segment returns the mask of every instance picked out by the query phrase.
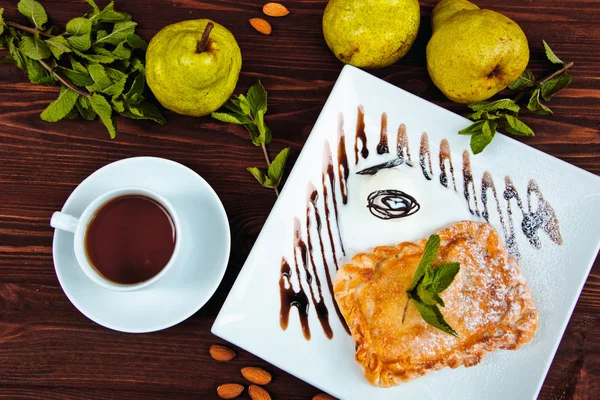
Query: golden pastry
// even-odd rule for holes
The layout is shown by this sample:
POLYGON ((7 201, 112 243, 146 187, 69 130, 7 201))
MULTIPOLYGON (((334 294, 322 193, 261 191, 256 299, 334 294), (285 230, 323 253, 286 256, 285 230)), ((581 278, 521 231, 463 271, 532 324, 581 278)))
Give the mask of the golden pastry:
POLYGON ((437 232, 441 240, 440 248, 432 267, 453 262, 460 262, 460 270, 451 285, 439 294, 446 306, 440 309, 446 321, 457 332, 458 338, 428 324, 422 317, 407 293, 427 240, 423 239, 415 243, 406 242, 398 245, 377 247, 370 253, 358 254, 337 273, 335 281, 335 298, 351 330, 356 350, 356 358, 369 382, 376 386, 387 387, 399 384, 445 367, 473 366, 480 362, 486 353, 499 349, 516 349, 527 343, 533 338, 538 322, 537 311, 530 291, 520 273, 516 259, 508 254, 503 243, 491 225, 463 220, 437 232))

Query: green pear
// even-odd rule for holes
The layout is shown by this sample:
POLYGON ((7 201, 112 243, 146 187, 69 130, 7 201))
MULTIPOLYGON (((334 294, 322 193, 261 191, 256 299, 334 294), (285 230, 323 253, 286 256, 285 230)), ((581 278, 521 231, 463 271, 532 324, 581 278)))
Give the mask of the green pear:
POLYGON ((516 80, 526 68, 529 61, 529 50, 527 38, 519 25, 509 18, 492 10, 482 9, 465 9, 465 0, 444 0, 445 5, 435 8, 432 17, 434 24, 434 31, 426 50, 428 72, 434 84, 451 100, 461 103, 470 103, 488 99, 516 80), (436 15, 436 11, 442 12, 446 9, 442 16, 436 15), (453 8, 452 2, 457 2, 453 8))
POLYGON ((204 116, 220 108, 231 96, 237 83, 242 62, 240 49, 234 37, 228 29, 208 19, 184 21, 166 26, 153 37, 148 47, 146 55, 146 75, 148 85, 160 103, 166 108, 181 114, 193 116, 204 116))
POLYGON ((324 37, 328 46, 338 59, 344 63, 365 68, 383 68, 396 62, 407 53, 416 38, 420 22, 420 9, 418 0, 330 0, 326 7, 322 20, 324 37))
POLYGON ((435 32, 436 28, 442 24, 448 18, 452 15, 459 11, 466 10, 474 10, 479 9, 479 7, 467 0, 441 0, 434 8, 432 14, 432 31, 435 32))

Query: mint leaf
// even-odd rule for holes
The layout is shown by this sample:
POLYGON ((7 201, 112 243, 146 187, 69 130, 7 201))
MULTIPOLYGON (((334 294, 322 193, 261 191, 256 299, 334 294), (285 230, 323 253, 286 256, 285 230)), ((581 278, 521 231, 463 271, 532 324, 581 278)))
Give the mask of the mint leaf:
POLYGON ((509 89, 514 91, 521 90, 531 87, 535 86, 535 78, 533 74, 529 69, 525 69, 525 70, 515 82, 511 83, 508 87, 509 89))
POLYGON ((460 265, 457 261, 452 263, 444 264, 432 269, 432 274, 431 283, 427 284, 427 289, 432 292, 437 294, 442 292, 448 288, 460 270, 460 265))
POLYGON ((80 52, 76 50, 73 51, 79 56, 89 61, 96 63, 106 64, 111 63, 116 60, 115 59, 108 51, 108 54, 88 54, 80 52))
POLYGON ((281 150, 280 152, 271 163, 268 169, 267 174, 271 181, 275 187, 279 186, 281 180, 284 172, 286 163, 288 158, 290 148, 288 147, 281 150))
POLYGON ((67 40, 72 47, 76 50, 80 51, 84 51, 88 50, 91 46, 91 38, 92 22, 87 19, 80 17, 71 20, 67 23, 66 27, 66 31, 70 36, 67 37, 67 40))
POLYGON ((259 111, 262 111, 264 116, 267 110, 267 92, 259 80, 256 84, 249 88, 247 95, 247 99, 252 111, 252 115, 257 115, 259 111))
POLYGON ((493 120, 498 119, 501 117, 499 115, 495 114, 490 114, 489 112, 480 110, 470 114, 466 114, 465 117, 470 119, 474 121, 483 120, 493 120))
POLYGON ((258 139, 260 143, 265 145, 270 143, 272 139, 272 134, 269 128, 265 125, 264 120, 264 115, 265 111, 263 109, 259 109, 256 114, 255 121, 256 125, 258 129, 259 135, 258 139))
MULTIPOLYGON (((123 100, 122 101, 122 97, 123 96, 115 98, 114 96, 111 100, 111 103, 114 110, 120 113, 125 112, 125 104, 123 100)), ((141 119, 143 118, 138 118, 141 119)))
POLYGON ((509 99, 501 99, 491 102, 485 101, 469 104, 468 107, 475 111, 485 111, 489 112, 499 110, 507 110, 515 112, 519 112, 520 108, 513 100, 509 99))
POLYGON ((93 85, 95 83, 90 76, 84 68, 85 72, 77 71, 65 68, 61 68, 61 73, 75 85, 80 87, 93 85))
POLYGON ((130 15, 124 12, 119 12, 114 10, 114 1, 112 1, 100 12, 95 20, 95 23, 105 22, 109 22, 130 21, 131 19, 130 15))
POLYGON ((144 71, 145 67, 144 68, 144 63, 138 58, 137 57, 133 57, 130 61, 130 66, 133 70, 140 71, 144 71))
POLYGON ((437 304, 437 301, 435 297, 435 293, 432 292, 428 290, 427 289, 424 284, 418 284, 416 288, 417 296, 418 294, 418 299, 413 299, 418 302, 420 300, 423 304, 432 306, 437 304))
POLYGON ((78 101, 77 99, 76 107, 79 113, 84 119, 89 120, 93 120, 96 118, 96 114, 91 108, 91 104, 88 98, 87 98, 83 96, 79 96, 78 101))
POLYGON ((259 147, 261 146, 260 135, 257 126, 254 124, 247 124, 243 126, 248 130, 252 142, 255 146, 259 147))
POLYGON ((218 120, 223 122, 236 124, 241 125, 250 124, 253 122, 247 116, 240 114, 229 113, 221 112, 211 112, 211 117, 218 120))
POLYGON ((91 104, 93 111, 98 115, 105 126, 109 132, 111 139, 114 139, 116 136, 116 132, 117 126, 116 121, 112 115, 112 108, 108 102, 105 97, 95 92, 89 100, 91 104))
POLYGON ((413 304, 414 304, 424 320, 429 324, 439 329, 456 337, 460 337, 458 335, 450 326, 445 320, 442 314, 438 308, 434 305, 427 305, 419 302, 413 299, 413 304))
POLYGON ((100 91, 112 85, 112 81, 108 76, 105 69, 102 65, 98 64, 89 64, 88 67, 88 71, 90 75, 94 82, 94 84, 88 87, 88 90, 93 91, 100 91))
POLYGON ((527 106, 528 109, 533 112, 542 115, 546 115, 553 114, 552 110, 540 102, 541 89, 538 88, 534 90, 531 96, 527 106))
POLYGON ((163 115, 160 112, 154 105, 147 102, 143 102, 137 105, 128 105, 127 111, 138 118, 135 119, 146 119, 151 120, 160 124, 164 124, 167 122, 163 115))
POLYGON ((542 40, 545 51, 546 56, 548 60, 552 63, 557 64, 563 64, 564 66, 564 62, 559 59, 554 53, 548 44, 543 40, 542 40))
POLYGON ((40 65, 38 61, 28 58, 26 60, 26 67, 28 74, 28 79, 33 83, 44 85, 53 85, 56 81, 53 76, 49 74, 47 70, 40 65))
POLYGON ((470 146, 473 154, 478 154, 482 152, 489 143, 491 143, 496 132, 497 125, 496 121, 484 120, 480 128, 480 131, 476 132, 471 135, 470 146))
POLYGON ((484 120, 480 120, 475 122, 467 127, 459 131, 458 133, 462 135, 471 135, 476 134, 481 132, 483 128, 482 127, 485 122, 484 120))
POLYGON ((94 13, 100 13, 100 9, 99 8, 94 1, 95 0, 87 0, 88 4, 92 7, 94 13))
POLYGON ((258 168, 254 167, 250 167, 246 168, 257 180, 262 186, 272 188, 274 187, 273 183, 270 178, 263 173, 263 171, 258 168))
POLYGON ((72 52, 71 48, 67 40, 62 36, 56 36, 50 38, 45 41, 55 58, 58 59, 65 53, 72 52))
POLYGON ((445 304, 442 298, 436 293, 432 293, 431 295, 433 299, 438 303, 436 304, 442 305, 440 306, 445 307, 445 304))
POLYGON ((533 130, 527 125, 516 117, 511 115, 502 115, 501 127, 502 129, 514 135, 525 136, 535 136, 533 130))
POLYGON ((59 97, 54 101, 41 113, 40 117, 44 120, 50 122, 55 122, 60 120, 66 117, 73 108, 78 98, 78 94, 63 86, 61 86, 59 97))
POLYGON ((223 106, 223 107, 231 111, 236 114, 241 114, 248 115, 243 110, 240 105, 240 101, 232 96, 223 106))
POLYGON ((126 41, 132 49, 136 50, 137 49, 143 50, 145 51, 146 50, 148 45, 141 37, 136 34, 131 34, 127 36, 126 41))
POLYGON ((123 21, 121 22, 117 22, 114 26, 112 32, 107 35, 96 41, 97 44, 102 43, 106 43, 110 44, 117 45, 121 42, 127 39, 128 36, 134 33, 137 23, 130 21, 123 21))
POLYGON ((124 97, 125 101, 129 104, 135 105, 139 103, 144 100, 143 94, 145 87, 145 76, 144 72, 140 72, 135 78, 130 88, 124 97))
POLYGON ((74 71, 86 73, 87 75, 87 68, 82 64, 74 58, 71 58, 70 60, 72 68, 74 71))
POLYGON ((437 255, 440 245, 440 239, 439 235, 431 235, 427 241, 424 250, 423 254, 414 275, 410 286, 408 290, 409 292, 413 290, 425 274, 427 269, 431 266, 437 255))
POLYGON ((122 41, 124 42, 119 43, 116 47, 112 52, 113 56, 117 59, 122 60, 128 60, 131 56, 132 51, 126 46, 128 46, 126 41, 122 41))
POLYGON ((12 58, 12 60, 17 67, 23 70, 27 69, 25 57, 22 54, 18 47, 15 43, 16 37, 11 37, 7 42, 9 53, 12 58))
POLYGON ((110 67, 105 67, 105 71, 110 80, 114 83, 115 82, 124 78, 128 78, 128 75, 121 71, 117 69, 110 67))
POLYGON ((541 96, 545 101, 549 101, 552 97, 562 90, 566 88, 572 81, 572 76, 565 70, 560 74, 543 83, 540 83, 541 96))
POLYGON ((36 28, 41 29, 44 24, 48 21, 48 17, 44 8, 39 2, 32 0, 20 0, 17 6, 19 12, 29 19, 29 20, 36 28))
POLYGON ((236 99, 232 99, 232 102, 242 110, 244 114, 249 115, 252 113, 252 107, 249 100, 243 95, 241 93, 236 99))
POLYGON ((5 27, 7 27, 7 26, 4 22, 3 18, 3 14, 4 8, 1 8, 0 6, 0 35, 2 35, 4 31, 5 27))
POLYGON ((22 54, 34 60, 41 60, 47 58, 51 56, 51 51, 43 40, 39 39, 39 37, 23 36, 19 44, 19 48, 22 54))
POLYGON ((64 117, 70 120, 77 119, 79 116, 79 114, 76 107, 73 107, 69 113, 64 117))
POLYGON ((125 86, 127 78, 126 74, 124 77, 123 77, 106 88, 102 90, 102 93, 106 94, 114 98, 118 97, 119 96, 123 93, 125 86))

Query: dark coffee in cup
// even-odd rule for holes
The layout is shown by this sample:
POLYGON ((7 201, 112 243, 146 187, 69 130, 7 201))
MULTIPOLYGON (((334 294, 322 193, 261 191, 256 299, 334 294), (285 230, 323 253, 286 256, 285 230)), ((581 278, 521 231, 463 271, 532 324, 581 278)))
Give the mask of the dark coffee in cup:
POLYGON ((88 259, 97 272, 108 280, 118 284, 132 285, 147 281, 157 275, 167 265, 173 254, 176 242, 176 232, 172 217, 162 205, 153 199, 140 195, 126 195, 113 199, 102 206, 91 220, 85 235, 85 248, 88 259))

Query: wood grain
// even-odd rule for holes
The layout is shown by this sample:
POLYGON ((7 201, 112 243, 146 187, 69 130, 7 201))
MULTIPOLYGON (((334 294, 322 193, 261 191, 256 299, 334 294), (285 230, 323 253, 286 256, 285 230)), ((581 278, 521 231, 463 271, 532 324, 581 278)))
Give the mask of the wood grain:
MULTIPOLYGON (((10 65, 0 66, 0 399, 205 399, 216 398, 216 387, 223 382, 245 383, 238 370, 247 365, 261 366, 275 375, 268 391, 277 399, 309 399, 319 391, 241 350, 231 363, 218 363, 209 357, 208 347, 221 341, 209 334, 211 325, 252 246, 276 198, 270 190, 260 188, 244 167, 263 164, 262 153, 251 145, 244 130, 203 118, 189 118, 166 112, 169 124, 163 127, 150 123, 119 119, 119 135, 111 141, 101 124, 78 121, 47 123, 38 118, 41 111, 56 97, 57 89, 29 84, 25 74, 10 65), (204 308, 188 320, 166 331, 142 335, 126 335, 97 326, 77 311, 62 292, 53 269, 49 220, 53 210, 60 209, 72 190, 93 171, 115 160, 141 155, 166 157, 184 164, 201 174, 218 192, 230 217, 234 246, 228 271, 217 293, 204 308)), ((272 154, 287 145, 292 147, 292 163, 299 153, 342 67, 325 45, 321 31, 321 17, 326 1, 317 0, 286 1, 290 16, 272 20, 273 34, 267 37, 254 32, 247 19, 261 16, 262 1, 228 1, 162 0, 129 1, 117 0, 117 8, 131 13, 139 24, 139 33, 148 40, 165 25, 185 19, 211 18, 228 27, 235 35, 242 49, 244 63, 238 93, 260 79, 269 91, 269 114, 266 120, 276 136, 270 148, 272 154)), ((575 62, 573 85, 551 101, 554 116, 544 118, 528 115, 524 119, 537 132, 536 138, 521 140, 529 145, 596 174, 600 174, 600 0, 532 0, 478 1, 481 7, 495 9, 518 21, 528 36, 532 52, 530 68, 540 77, 552 70, 544 56, 540 40, 545 39, 564 60, 575 62)), ((596 260, 541 392, 540 399, 600 399, 600 263, 596 260)), ((422 2, 422 23, 417 42, 401 62, 373 73, 387 81, 458 113, 465 109, 444 99, 427 76, 424 49, 430 34, 429 16, 435 1, 422 2)), ((71 18, 82 15, 88 7, 84 0, 45 1, 45 6, 54 23, 62 27, 71 18)), ((16 9, 16 0, 3 1, 5 19, 25 22, 16 9)), ((109 1, 97 0, 102 7, 109 1)))

